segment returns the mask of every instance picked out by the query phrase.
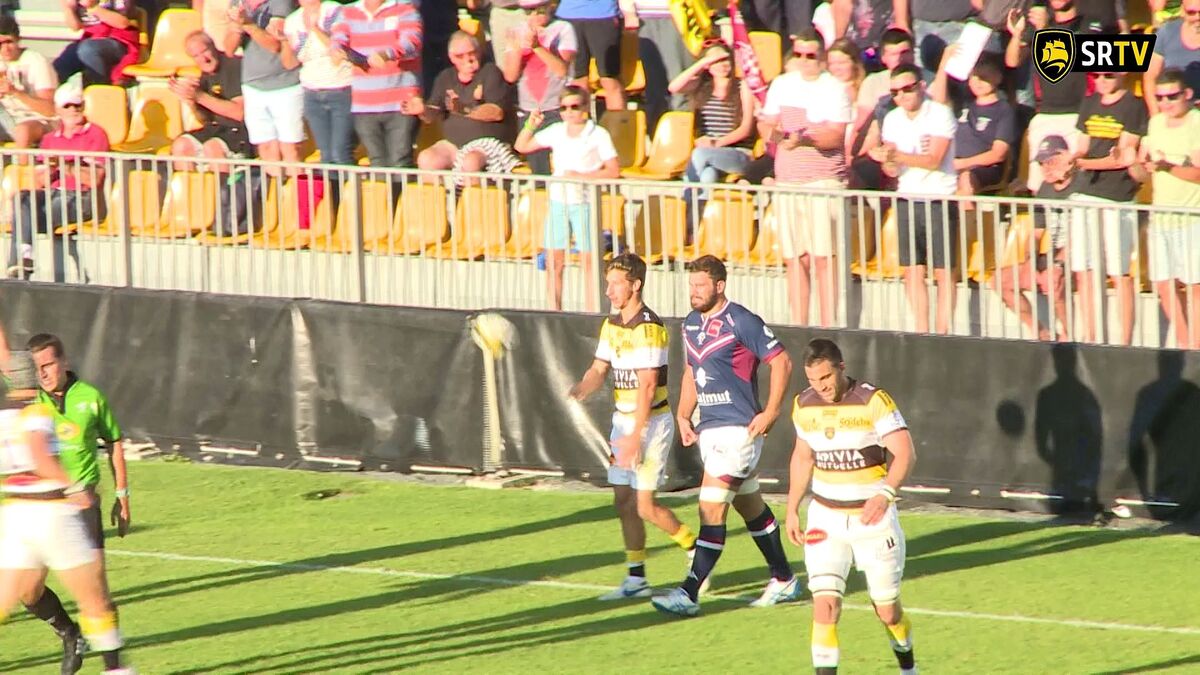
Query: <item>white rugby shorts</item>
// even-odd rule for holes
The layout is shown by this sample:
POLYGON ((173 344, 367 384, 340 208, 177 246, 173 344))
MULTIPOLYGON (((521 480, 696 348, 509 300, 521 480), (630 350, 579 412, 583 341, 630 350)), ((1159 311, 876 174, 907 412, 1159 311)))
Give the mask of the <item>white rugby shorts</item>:
MULTIPOLYGON (((642 441, 642 462, 635 470, 627 469, 611 464, 608 469, 608 482, 615 486, 630 486, 637 491, 655 491, 665 483, 667 461, 675 431, 674 416, 669 411, 649 417, 642 441)), ((628 435, 633 427, 633 416, 614 412, 610 437, 610 443, 628 435)))
POLYGON ((729 478, 745 480, 755 474, 763 446, 763 436, 757 436, 751 440, 747 426, 724 426, 708 428, 699 432, 698 442, 705 473, 716 478, 729 478))
POLYGON ((70 570, 96 561, 100 554, 92 543, 83 519, 83 512, 76 505, 59 501, 18 500, 6 501, 0 508, 0 569, 31 569, 70 570))
POLYGON ((876 604, 887 604, 897 601, 905 563, 906 543, 895 506, 890 506, 880 521, 870 527, 861 523, 860 513, 835 510, 814 501, 809 505, 805 535, 805 562, 810 592, 814 595, 844 595, 852 561, 865 576, 870 597, 876 604))

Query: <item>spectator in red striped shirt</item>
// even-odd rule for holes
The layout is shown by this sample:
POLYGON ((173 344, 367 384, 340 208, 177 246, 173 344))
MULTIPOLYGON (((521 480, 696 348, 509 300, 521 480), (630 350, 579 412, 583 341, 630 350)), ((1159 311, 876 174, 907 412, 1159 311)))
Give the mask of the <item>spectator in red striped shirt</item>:
POLYGON ((352 83, 352 112, 358 137, 366 148, 372 167, 392 166, 409 167, 413 165, 413 143, 419 122, 415 115, 420 111, 423 27, 418 9, 408 0, 359 0, 343 7, 331 31, 336 44, 335 59, 348 59, 355 67, 352 83))
MULTIPOLYGON (((846 184, 845 139, 847 126, 853 121, 853 110, 846 86, 826 70, 824 40, 813 28, 800 33, 793 44, 793 53, 798 62, 797 71, 782 74, 772 82, 761 114, 759 133, 766 141, 778 143, 775 158, 775 179, 777 184, 827 191, 843 189, 846 184)), ((787 266, 789 295, 793 323, 807 326, 810 294, 809 269, 815 267, 821 326, 832 326, 835 320, 837 291, 834 270, 836 244, 843 220, 843 200, 832 196, 781 193, 774 196, 781 252, 787 266)))

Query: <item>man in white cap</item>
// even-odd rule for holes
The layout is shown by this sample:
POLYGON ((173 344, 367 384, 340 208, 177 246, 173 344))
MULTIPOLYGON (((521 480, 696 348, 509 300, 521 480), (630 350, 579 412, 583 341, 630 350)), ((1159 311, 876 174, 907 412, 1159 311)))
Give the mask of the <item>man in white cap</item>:
MULTIPOLYGON (((34 178, 34 189, 20 193, 14 212, 14 236, 10 245, 9 276, 27 278, 33 273, 33 231, 50 232, 61 225, 85 222, 105 217, 105 205, 102 188, 105 177, 105 163, 94 158, 55 153, 49 156, 46 163, 37 167, 34 178)), ((57 89, 54 99, 58 128, 42 137, 40 148, 51 151, 106 152, 110 149, 107 135, 102 128, 87 121, 83 113, 83 95, 81 78, 77 74, 57 89)), ((55 281, 63 281, 62 247, 55 243, 55 281)), ((72 247, 71 254, 77 263, 77 255, 72 247)))

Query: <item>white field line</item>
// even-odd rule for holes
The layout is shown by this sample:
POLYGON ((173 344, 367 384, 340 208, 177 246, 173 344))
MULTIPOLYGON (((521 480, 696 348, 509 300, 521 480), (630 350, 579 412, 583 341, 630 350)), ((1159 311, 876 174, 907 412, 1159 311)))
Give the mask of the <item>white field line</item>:
MULTIPOLYGON (((260 567, 302 571, 327 572, 432 580, 453 580, 477 584, 514 587, 526 586, 594 592, 606 592, 612 587, 593 584, 544 580, 520 580, 484 576, 421 572, 372 567, 334 566, 209 556, 186 555, 163 552, 121 550, 108 548, 106 555, 186 562, 208 563, 238 567, 260 567)), ((951 618, 1064 626, 1077 628, 1195 636, 1200 635, 1200 628, 1143 625, 1071 619, 1062 619, 962 611, 915 608, 905 606, 905 611, 913 614, 951 618)), ((758 596, 711 593, 703 597, 715 599, 748 601, 758 596)), ((874 612, 873 606, 847 603, 843 607, 853 610, 874 612)))

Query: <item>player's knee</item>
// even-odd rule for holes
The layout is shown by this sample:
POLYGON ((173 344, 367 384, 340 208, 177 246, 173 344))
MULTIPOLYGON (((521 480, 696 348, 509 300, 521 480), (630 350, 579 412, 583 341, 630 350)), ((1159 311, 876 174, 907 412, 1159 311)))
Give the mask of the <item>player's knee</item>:
POLYGON ((659 507, 654 499, 653 493, 649 492, 643 493, 639 492, 636 504, 636 512, 639 518, 643 520, 652 520, 656 515, 659 507))
POLYGON ((815 623, 832 624, 837 624, 840 618, 842 603, 841 595, 813 595, 813 619, 815 623))
MULTIPOLYGON (((724 523, 728 507, 728 502, 712 500, 706 500, 703 492, 705 488, 702 488, 699 506, 701 524, 708 525, 718 525, 724 523)), ((713 492, 709 495, 718 499, 721 497, 713 492)))
MULTIPOLYGON (((44 592, 44 586, 41 584, 37 584, 21 589, 19 597, 20 602, 26 607, 31 607, 38 603, 44 592)), ((1 610, 7 611, 9 608, 5 607, 0 609, 1 610)))
POLYGON ((888 603, 875 603, 874 605, 876 614, 881 621, 886 625, 895 625, 899 623, 902 617, 902 612, 899 604, 898 599, 888 603))

